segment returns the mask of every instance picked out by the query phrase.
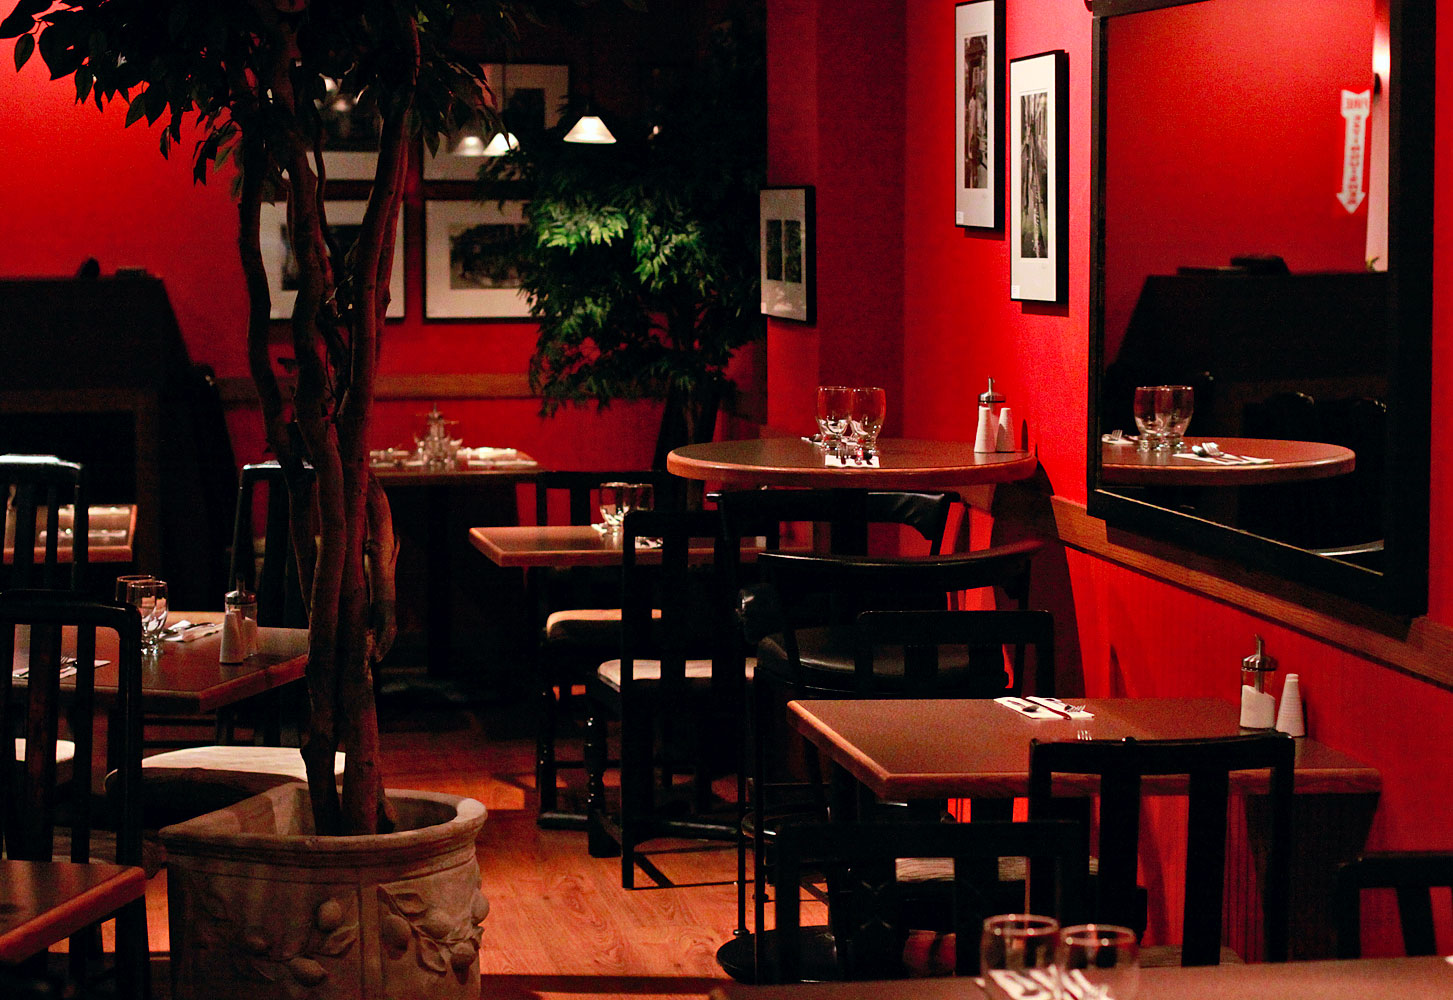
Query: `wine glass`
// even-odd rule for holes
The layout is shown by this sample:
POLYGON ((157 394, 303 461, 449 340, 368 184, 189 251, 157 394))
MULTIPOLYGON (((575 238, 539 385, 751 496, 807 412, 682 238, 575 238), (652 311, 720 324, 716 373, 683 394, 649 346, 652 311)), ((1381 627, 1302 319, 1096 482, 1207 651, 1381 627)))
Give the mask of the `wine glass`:
POLYGON ((1058 972, 1061 997, 1079 1000, 1132 1000, 1139 986, 1138 946, 1134 932, 1124 927, 1102 924, 1068 926, 1061 931, 1055 962, 1058 972))
POLYGON ((119 603, 129 603, 128 592, 129 587, 132 583, 153 580, 153 576, 149 574, 129 574, 116 577, 115 585, 115 600, 119 603))
POLYGON ((1184 385, 1166 385, 1157 387, 1155 407, 1156 422, 1163 428, 1164 449, 1174 452, 1185 451, 1183 438, 1192 417, 1194 405, 1194 393, 1192 387, 1184 385))
POLYGON ((853 391, 850 387, 838 386, 819 386, 817 392, 817 421, 822 437, 824 447, 833 454, 838 454, 843 438, 850 431, 851 422, 853 391))
POLYGON ((168 612, 168 591, 166 582, 148 577, 147 579, 129 581, 126 586, 126 602, 136 606, 142 617, 142 648, 146 651, 156 651, 160 646, 168 612))
POLYGON ((876 453, 876 442, 885 419, 886 411, 886 394, 882 387, 858 387, 853 389, 850 422, 863 458, 870 458, 876 453))
POLYGON ((1011 913, 992 916, 984 921, 980 945, 980 972, 991 996, 1012 998, 1042 992, 1053 995, 1057 984, 1054 961, 1059 937, 1059 924, 1055 919, 1043 916, 1011 913))

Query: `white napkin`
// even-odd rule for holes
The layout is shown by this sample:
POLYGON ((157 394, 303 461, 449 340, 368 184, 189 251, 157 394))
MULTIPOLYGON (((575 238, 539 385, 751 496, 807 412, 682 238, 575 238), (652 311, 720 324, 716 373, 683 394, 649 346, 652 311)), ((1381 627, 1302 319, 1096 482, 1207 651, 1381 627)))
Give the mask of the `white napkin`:
POLYGON ((1056 977, 1052 972, 1045 970, 1012 971, 995 969, 987 971, 987 976, 1004 996, 1012 1000, 1052 1000, 1057 991, 1056 977))
POLYGON ((1089 719, 1095 716, 1086 710, 1070 711, 1070 706, 1058 699, 1045 697, 1031 697, 1023 698, 1007 696, 993 699, 998 703, 1028 718, 1039 720, 1056 719, 1089 719))
MULTIPOLYGON (((62 666, 59 672, 59 678, 63 679, 77 673, 77 667, 74 657, 62 656, 62 666)), ((29 666, 24 666, 12 670, 12 677, 16 679, 27 679, 29 666)), ((98 668, 108 664, 110 660, 98 659, 94 665, 98 668)))
POLYGON ((489 461, 516 460, 519 454, 517 449, 511 448, 483 447, 465 448, 458 448, 458 455, 468 460, 489 461))
POLYGON ((184 619, 167 628, 163 635, 163 640, 171 642, 188 642, 214 633, 222 628, 222 622, 193 624, 184 619))
POLYGON ((864 460, 851 457, 844 459, 832 454, 825 454, 824 459, 826 467, 851 468, 879 468, 879 457, 875 454, 871 458, 864 460))
POLYGON ((1275 460, 1268 458, 1223 453, 1219 456, 1197 455, 1189 452, 1179 453, 1173 453, 1172 458, 1200 461, 1223 466, 1272 464, 1275 460))

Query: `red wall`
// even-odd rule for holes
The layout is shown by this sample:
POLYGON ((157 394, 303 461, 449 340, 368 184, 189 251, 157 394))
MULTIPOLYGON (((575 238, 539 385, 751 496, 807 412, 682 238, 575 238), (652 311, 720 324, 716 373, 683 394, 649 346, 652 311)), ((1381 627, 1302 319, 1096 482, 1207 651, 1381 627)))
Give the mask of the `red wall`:
MULTIPOLYGON (((220 376, 245 377, 245 294, 235 249, 236 225, 227 176, 213 177, 205 187, 191 184, 188 140, 165 162, 158 156, 156 130, 122 127, 124 107, 100 113, 93 105, 76 106, 69 83, 51 82, 37 57, 20 73, 0 71, 0 153, 5 165, 5 184, 0 190, 0 276, 70 275, 86 257, 98 258, 106 274, 118 267, 142 267, 164 278, 192 359, 212 366, 220 376)), ((440 401, 446 415, 456 418, 467 445, 518 446, 555 468, 625 467, 650 464, 659 409, 653 404, 616 404, 598 415, 593 407, 567 410, 550 420, 539 418, 535 399, 440 401)), ((387 326, 381 373, 523 373, 534 344, 534 325, 514 322, 426 322, 422 317, 422 196, 415 168, 405 209, 406 317, 387 326)), ((378 405, 372 436, 376 447, 409 443, 428 401, 384 401, 378 405)), ((261 433, 253 413, 242 412, 231 422, 238 461, 262 458, 261 433)))
MULTIPOLYGON (((902 218, 902 420, 907 435, 962 439, 973 433, 973 398, 990 374, 1025 420, 1054 493, 1084 502, 1089 277, 1090 16, 1082 3, 1045 0, 1006 4, 1006 58, 1064 48, 1070 60, 1069 296, 1062 307, 1009 301, 1005 236, 957 229, 953 224, 953 0, 917 0, 896 6, 903 25, 902 218)), ((1273 688, 1288 671, 1300 673, 1311 733, 1317 738, 1380 769, 1385 783, 1369 847, 1453 849, 1453 765, 1445 748, 1453 739, 1453 693, 1373 664, 1253 615, 1072 551, 1066 595, 1078 625, 1086 693, 1237 697, 1240 661, 1259 631, 1282 666, 1273 688)), ((839 169, 844 149, 828 146, 808 118, 826 90, 862 96, 894 72, 895 44, 869 63, 825 44, 822 23, 882 18, 875 0, 771 0, 770 66, 811 67, 818 86, 774 87, 769 162, 818 172, 792 181, 849 186, 847 204, 857 182, 871 188, 872 178, 854 178, 839 169)), ((773 423, 785 425, 807 413, 800 386, 778 379, 778 371, 811 372, 845 346, 855 330, 823 322, 814 331, 779 323, 769 328, 769 405, 773 423)), ((1453 498, 1453 465, 1442 448, 1430 456, 1433 488, 1431 616, 1453 625, 1449 540, 1443 523, 1453 498)), ((1448 264, 1453 218, 1446 200, 1438 201, 1433 380, 1448 372, 1453 320, 1448 264)), ((832 269, 876 281, 881 246, 864 238, 819 260, 820 289, 832 287, 832 269)), ((1453 124, 1453 75, 1442 74, 1438 118, 1438 191, 1453 190, 1448 137, 1453 124)), ((1369 953, 1394 951, 1388 908, 1367 923, 1369 953)), ((1451 424, 1446 397, 1434 394, 1434 440, 1451 424)), ((1444 32, 1438 62, 1451 66, 1453 32, 1444 32)), ((1173 931, 1174 919, 1160 914, 1153 925, 1157 933, 1173 931)), ((1453 23, 1453 0, 1440 0, 1445 23, 1453 23)))

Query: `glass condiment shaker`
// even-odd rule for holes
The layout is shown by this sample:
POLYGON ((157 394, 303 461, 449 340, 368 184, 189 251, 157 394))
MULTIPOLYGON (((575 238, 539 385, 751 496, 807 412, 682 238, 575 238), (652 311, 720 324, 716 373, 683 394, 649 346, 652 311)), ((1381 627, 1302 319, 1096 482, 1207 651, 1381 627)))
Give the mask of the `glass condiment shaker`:
POLYGON ((224 596, 224 615, 220 659, 221 663, 240 663, 257 651, 257 600, 255 594, 247 591, 239 579, 238 588, 224 596))
POLYGON ((990 376, 987 390, 978 397, 978 418, 974 449, 975 453, 995 453, 998 449, 997 445, 1000 415, 999 411, 1006 398, 994 390, 994 380, 990 376))

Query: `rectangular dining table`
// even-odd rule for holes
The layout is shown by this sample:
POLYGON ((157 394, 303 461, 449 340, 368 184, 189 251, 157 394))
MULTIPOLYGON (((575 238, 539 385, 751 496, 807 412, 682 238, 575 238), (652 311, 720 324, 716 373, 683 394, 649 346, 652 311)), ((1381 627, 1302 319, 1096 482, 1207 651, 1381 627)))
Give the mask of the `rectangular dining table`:
MULTIPOLYGON (((1453 967, 1447 958, 1436 956, 1346 960, 1142 969, 1136 1000, 1417 1000, 1453 996, 1453 967)), ((946 977, 909 979, 884 982, 840 982, 770 986, 728 983, 711 991, 711 1000, 986 1000, 990 995, 974 977, 946 977)), ((1049 1000, 1047 993, 1037 1000, 1049 1000)))
MULTIPOLYGON (((788 704, 789 723, 833 763, 836 799, 850 802, 853 783, 882 800, 920 802, 959 798, 999 800, 1027 795, 1030 740, 1073 741, 1082 730, 1092 739, 1171 739, 1228 736, 1241 733, 1238 707, 1215 698, 1091 698, 1084 702, 1093 719, 1031 719, 989 699, 879 699, 795 701, 788 704)), ((1310 738, 1296 739, 1293 874, 1293 957, 1328 957, 1332 938, 1331 899, 1336 863, 1349 860, 1362 849, 1381 787, 1379 771, 1310 738)), ((1184 776, 1147 777, 1142 786, 1146 795, 1184 794, 1184 776)), ((1267 788, 1265 773, 1233 773, 1232 793, 1253 797, 1267 788)), ((1056 793, 1093 792, 1093 778, 1057 778, 1056 793)), ((1249 868, 1228 863, 1228 879, 1252 882, 1249 868)), ((1228 896, 1256 891, 1250 884, 1232 885, 1228 896)))

